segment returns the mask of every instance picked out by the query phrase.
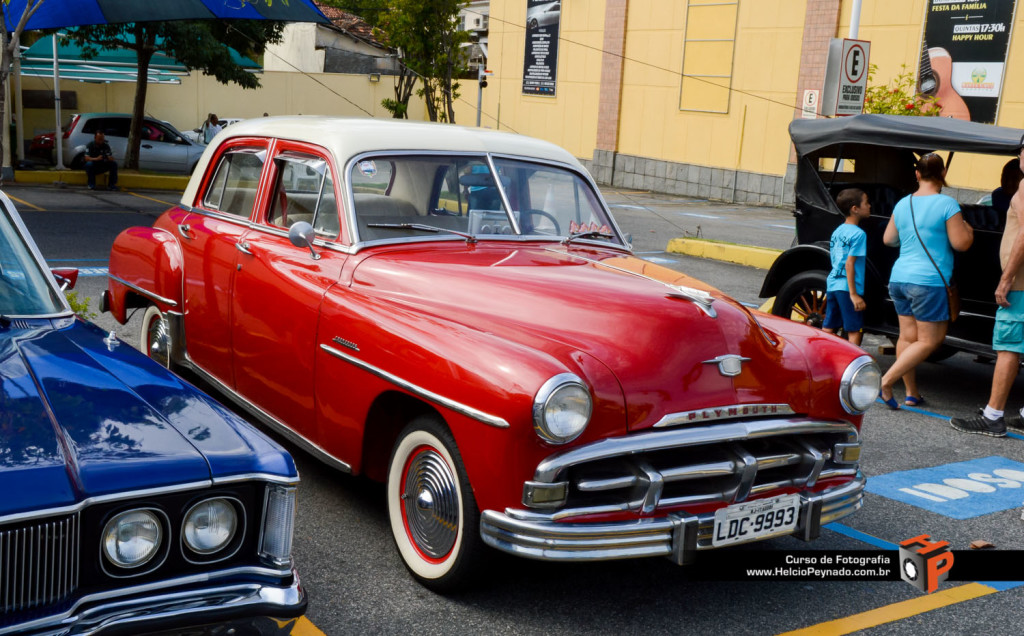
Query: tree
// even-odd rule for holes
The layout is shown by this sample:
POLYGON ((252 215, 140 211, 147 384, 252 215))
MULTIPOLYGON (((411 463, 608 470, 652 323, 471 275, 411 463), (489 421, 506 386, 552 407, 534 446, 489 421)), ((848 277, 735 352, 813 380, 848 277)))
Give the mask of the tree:
MULTIPOLYGON (((15 53, 20 44, 20 37, 28 21, 44 0, 27 0, 14 30, 9 32, 7 28, 7 11, 10 0, 4 0, 0 6, 0 53, 0 122, 5 120, 7 106, 6 101, 7 89, 12 61, 15 53)), ((0 125, 0 147, 4 158, 9 156, 8 150, 10 143, 9 132, 0 125)))
POLYGON ((941 109, 936 98, 917 93, 917 86, 912 72, 907 70, 906 65, 901 66, 901 73, 888 83, 883 85, 872 85, 872 81, 878 67, 872 63, 869 67, 868 80, 868 87, 865 94, 864 113, 908 115, 939 116, 941 109))
POLYGON ((147 80, 149 66, 153 56, 159 52, 177 60, 190 70, 213 76, 223 84, 235 83, 249 90, 261 85, 257 77, 232 60, 229 47, 245 55, 262 55, 267 44, 281 41, 284 22, 245 20, 228 22, 210 21, 173 21, 101 25, 76 28, 68 32, 68 38, 81 45, 85 55, 94 54, 101 49, 127 48, 136 52, 138 76, 124 167, 137 169, 148 85, 147 80))
POLYGON ((470 40, 469 33, 459 28, 458 15, 466 0, 325 0, 327 4, 358 14, 374 28, 375 35, 386 45, 399 52, 401 66, 399 75, 395 75, 395 98, 382 100, 382 105, 397 118, 407 118, 408 103, 418 77, 424 86, 416 92, 424 97, 429 118, 433 121, 455 122, 454 102, 458 97, 459 84, 457 78, 466 72, 466 61, 462 46, 470 40))
POLYGON ((458 0, 392 0, 389 4, 393 10, 380 14, 378 28, 383 42, 401 52, 401 62, 422 78, 423 86, 417 93, 424 97, 430 120, 455 123, 454 102, 458 97, 459 84, 456 78, 466 72, 466 61, 461 46, 469 41, 469 34, 459 28, 458 19, 459 11, 465 2, 458 0))

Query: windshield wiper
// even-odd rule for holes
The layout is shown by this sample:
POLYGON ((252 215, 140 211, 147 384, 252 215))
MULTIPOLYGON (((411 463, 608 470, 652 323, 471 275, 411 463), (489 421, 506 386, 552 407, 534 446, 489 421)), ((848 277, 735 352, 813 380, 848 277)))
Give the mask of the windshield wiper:
POLYGON ((477 239, 474 235, 450 229, 421 224, 411 223, 388 224, 386 223, 373 223, 366 226, 372 228, 395 229, 407 229, 435 233, 448 233, 460 236, 466 239, 467 243, 476 243, 477 239))
POLYGON ((612 234, 607 232, 603 232, 599 230, 589 230, 587 231, 572 233, 561 241, 561 245, 567 245, 574 240, 584 238, 602 238, 613 239, 616 237, 612 234))

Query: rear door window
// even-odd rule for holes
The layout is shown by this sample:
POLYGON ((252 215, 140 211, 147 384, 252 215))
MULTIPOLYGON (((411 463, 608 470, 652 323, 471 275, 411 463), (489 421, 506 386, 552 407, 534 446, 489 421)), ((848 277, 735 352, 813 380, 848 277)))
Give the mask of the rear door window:
POLYGON ((250 217, 256 198, 260 179, 266 156, 266 148, 239 148, 229 150, 220 157, 213 179, 209 183, 202 199, 204 207, 223 213, 245 218, 250 217))

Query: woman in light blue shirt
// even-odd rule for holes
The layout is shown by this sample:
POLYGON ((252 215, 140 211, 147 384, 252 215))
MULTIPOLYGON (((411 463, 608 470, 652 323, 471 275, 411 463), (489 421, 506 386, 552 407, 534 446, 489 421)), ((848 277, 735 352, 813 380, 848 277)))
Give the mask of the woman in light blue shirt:
POLYGON ((948 327, 949 308, 946 290, 953 272, 953 250, 964 251, 973 243, 973 229, 964 219, 956 200, 941 193, 946 173, 942 158, 931 152, 919 158, 916 166, 917 192, 897 202, 882 239, 886 245, 900 248, 900 254, 891 272, 889 290, 898 315, 900 332, 896 348, 896 361, 884 375, 881 382, 881 398, 890 409, 898 409, 899 405, 893 397, 893 384, 902 377, 906 390, 905 404, 909 406, 920 404, 923 400, 916 384, 916 367, 942 344, 948 327))

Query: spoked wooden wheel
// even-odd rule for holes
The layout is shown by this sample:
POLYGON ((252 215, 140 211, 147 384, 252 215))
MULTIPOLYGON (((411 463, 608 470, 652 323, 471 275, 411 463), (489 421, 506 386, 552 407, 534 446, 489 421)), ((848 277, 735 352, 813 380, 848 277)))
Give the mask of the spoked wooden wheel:
POLYGON ((826 290, 826 273, 822 271, 811 271, 799 274, 788 281, 784 284, 776 297, 772 310, 772 314, 784 317, 815 327, 820 328, 823 324, 826 312, 827 297, 826 290))

